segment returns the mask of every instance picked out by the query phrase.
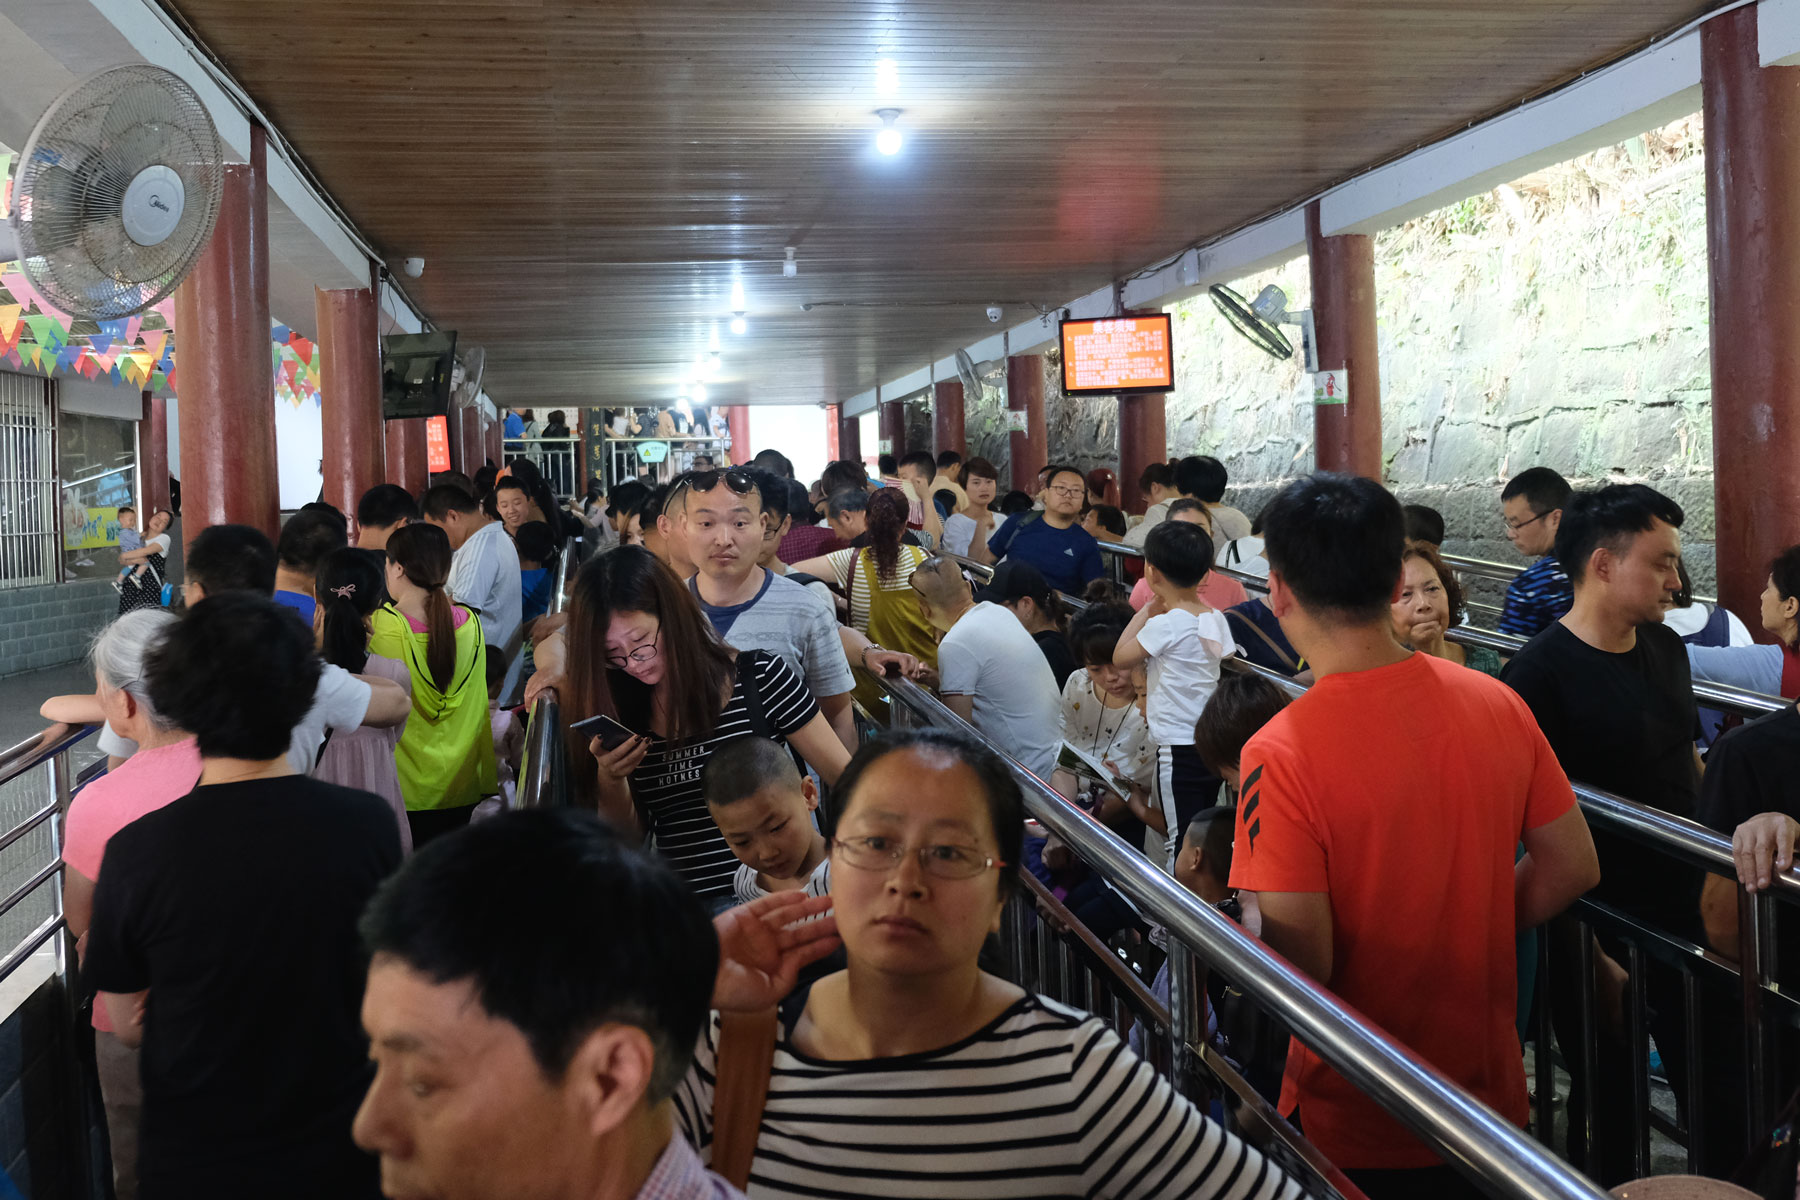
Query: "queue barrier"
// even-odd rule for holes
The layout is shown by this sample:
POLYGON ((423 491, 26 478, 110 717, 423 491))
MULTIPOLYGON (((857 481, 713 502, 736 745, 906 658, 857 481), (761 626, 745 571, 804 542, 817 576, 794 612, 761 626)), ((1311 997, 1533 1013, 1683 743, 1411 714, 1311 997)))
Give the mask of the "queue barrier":
MULTIPOLYGON (((1685 1150, 1688 1169, 1695 1172, 1708 1106, 1703 1100, 1704 1055, 1696 1001, 1703 988, 1730 988, 1740 996, 1744 1024, 1739 1069, 1744 1086, 1742 1121, 1752 1140, 1772 1126, 1777 1100, 1771 1059, 1783 1029, 1800 1029, 1800 1001, 1775 982, 1775 905, 1800 903, 1800 868, 1779 878, 1769 893, 1751 893, 1738 886, 1740 958, 1736 963, 1692 939, 1651 926, 1597 900, 1582 897, 1568 910, 1582 948, 1578 1047, 1586 1079, 1596 1079, 1600 1004, 1594 971, 1593 942, 1597 932, 1623 948, 1630 982, 1625 1011, 1632 1076, 1632 1153, 1638 1177, 1651 1173, 1651 1131, 1660 1132, 1685 1150), (1670 1121, 1651 1104, 1646 964, 1653 961, 1679 972, 1688 1015, 1682 1034, 1685 1062, 1703 1065, 1688 1072, 1677 1118, 1670 1121)), ((1591 825, 1621 834, 1675 860, 1730 879, 1736 878, 1730 840, 1702 825, 1573 780, 1575 795, 1591 825)), ((1696 700, 1750 716, 1783 710, 1789 701, 1722 685, 1695 683, 1696 700)), ((1539 1003, 1533 1067, 1540 1081, 1553 1077, 1550 1005, 1539 1003)), ((1460 626, 1446 634, 1451 640, 1512 654, 1525 639, 1460 626)), ((1224 664, 1226 669, 1261 676, 1295 697, 1305 693, 1306 684, 1235 657, 1224 664)), ((1553 1144, 1553 1087, 1538 1087, 1533 1125, 1546 1145, 1553 1144)), ((1583 1144, 1593 1145, 1598 1119, 1596 1086, 1584 1088, 1581 1111, 1571 1117, 1580 1123, 1583 1144)), ((1547 997, 1552 970, 1549 938, 1539 938, 1538 994, 1547 997)), ((1264 578, 1226 568, 1214 569, 1266 593, 1264 578)), ((993 567, 949 554, 967 569, 986 577, 993 567)), ((1130 547, 1101 542, 1101 548, 1118 556, 1142 554, 1130 547)), ((1062 594, 1063 603, 1077 612, 1086 606, 1081 599, 1062 594)), ((1485 569, 1505 571, 1504 565, 1468 560, 1485 569)), ((1800 922, 1800 913, 1788 913, 1781 919, 1800 922)))
MULTIPOLYGON (((1791 704, 1785 699, 1731 686, 1696 680, 1692 685, 1694 696, 1701 705, 1751 718, 1781 711, 1791 704)), ((1453 627, 1445 632, 1446 639, 1466 646, 1485 647, 1507 656, 1517 653, 1529 639, 1464 624, 1453 627)), ((1460 574, 1487 572, 1482 577, 1512 578, 1518 569, 1482 560, 1443 555, 1444 562, 1460 574)), ((1124 577, 1123 564, 1132 558, 1142 559, 1142 550, 1118 543, 1098 542, 1099 548, 1113 565, 1113 578, 1117 581, 1124 577)), ((1214 573, 1239 582, 1248 590, 1266 595, 1268 588, 1266 577, 1228 567, 1214 566, 1214 573)), ((965 565, 992 572, 990 567, 960 558, 965 565)))
MULTIPOLYGON (((1604 1197, 1604 1192, 1432 1067, 1361 1018, 1348 1006, 1195 896, 1008 756, 919 685, 899 677, 883 677, 894 726, 930 725, 957 728, 987 745, 1009 763, 1023 793, 1027 812, 1132 902, 1147 919, 1169 932, 1171 1002, 1156 1034, 1166 1046, 1171 1081, 1183 1093, 1204 1106, 1218 1088, 1240 1097, 1249 1085, 1219 1075, 1217 1056, 1208 1056, 1201 1027, 1203 999, 1194 969, 1196 961, 1219 973, 1287 1027, 1348 1081, 1492 1197, 1604 1197)), ((1112 1010, 1104 992, 1156 1022, 1161 1015, 1115 972, 1055 948, 1044 926, 1032 937, 1029 916, 1016 908, 1006 923, 1007 953, 1024 986, 1042 986, 1083 1007, 1083 993, 1103 1017, 1112 1010)), ((1261 1144, 1312 1183, 1316 1194, 1336 1193, 1355 1200, 1355 1189, 1295 1132, 1264 1109, 1249 1107, 1250 1125, 1275 1139, 1261 1144)), ((1231 1117, 1247 1135, 1246 1121, 1234 1109, 1231 1117)))
MULTIPOLYGON (((568 793, 568 765, 563 746, 559 698, 554 688, 545 688, 535 698, 529 711, 518 781, 513 800, 513 808, 551 806, 567 803, 568 793)), ((565 610, 568 583, 582 544, 579 539, 570 538, 559 556, 546 615, 561 615, 565 610)))

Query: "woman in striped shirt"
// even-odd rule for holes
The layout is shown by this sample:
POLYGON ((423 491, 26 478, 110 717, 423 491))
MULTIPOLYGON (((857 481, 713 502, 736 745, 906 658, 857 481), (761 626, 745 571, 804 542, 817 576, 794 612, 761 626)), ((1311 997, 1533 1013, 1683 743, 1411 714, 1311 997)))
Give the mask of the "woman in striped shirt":
POLYGON ((759 651, 737 652, 719 640, 692 594, 647 549, 624 545, 583 565, 573 588, 568 632, 566 718, 570 724, 602 713, 616 719, 635 735, 609 747, 601 737, 570 728, 567 737, 575 795, 616 824, 654 836, 657 850, 715 907, 731 904, 736 859, 708 812, 702 795, 701 774, 715 749, 732 738, 755 734, 793 745, 828 784, 836 780, 849 757, 802 680, 781 659, 759 651))
MULTIPOLYGON (((1102 1022, 984 973, 976 962, 986 937, 998 930, 1021 847, 1024 806, 1005 762, 954 730, 920 729, 885 735, 863 746, 839 782, 843 811, 832 847, 831 900, 849 964, 784 1005, 747 1194, 762 1197, 1207 1197, 1253 1200, 1298 1196, 1299 1186, 1259 1153, 1203 1116, 1102 1022)), ((704 1155, 710 1153, 719 1024, 716 1015, 697 1048, 695 1066, 675 1098, 677 1118, 704 1155)), ((735 913, 720 919, 729 955, 733 924, 751 917, 735 913)))

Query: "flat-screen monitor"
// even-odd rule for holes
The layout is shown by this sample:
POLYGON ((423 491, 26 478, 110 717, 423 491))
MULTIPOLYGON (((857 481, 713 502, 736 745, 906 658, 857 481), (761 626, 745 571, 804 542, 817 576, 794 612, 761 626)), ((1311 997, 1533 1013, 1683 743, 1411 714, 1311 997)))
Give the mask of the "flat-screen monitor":
POLYGON ((1172 391, 1175 387, 1171 315, 1163 313, 1144 316, 1083 320, 1065 320, 1060 323, 1063 389, 1066 395, 1128 394, 1172 391))
POLYGON ((455 331, 433 331, 425 333, 388 335, 382 338, 383 419, 417 418, 446 414, 449 408, 456 336, 455 331))

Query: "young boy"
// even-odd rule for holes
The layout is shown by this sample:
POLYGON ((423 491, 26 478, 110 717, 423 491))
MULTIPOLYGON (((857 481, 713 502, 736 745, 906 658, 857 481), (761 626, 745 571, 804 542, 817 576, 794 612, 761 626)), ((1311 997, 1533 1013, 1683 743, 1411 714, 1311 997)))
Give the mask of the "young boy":
POLYGON ((1239 769, 1242 752, 1249 739, 1288 704, 1290 696, 1273 682, 1257 675, 1231 673, 1222 677, 1212 697, 1196 723, 1194 738, 1196 750, 1204 766, 1224 781, 1234 800, 1240 783, 1239 769))
POLYGON ((801 890, 814 897, 828 894, 830 879, 826 840, 812 822, 819 796, 813 780, 801 776, 787 750, 767 738, 749 736, 731 740, 713 753, 702 773, 702 789, 710 814, 741 864, 733 881, 737 901, 745 904, 775 892, 801 890))
MULTIPOLYGON (((1184 830, 1197 812, 1216 802, 1219 780, 1206 770, 1194 748, 1194 726, 1219 682, 1222 659, 1237 652, 1226 617, 1200 600, 1195 590, 1213 565, 1214 544, 1204 525, 1167 520, 1151 531, 1145 542, 1145 578, 1152 590, 1153 600, 1136 613, 1120 638, 1113 659, 1116 666, 1131 669, 1148 662, 1146 713, 1151 737, 1160 744, 1154 799, 1170 832, 1184 830)), ((1172 870, 1179 836, 1168 838, 1164 860, 1165 869, 1172 870)))
MULTIPOLYGON (((117 519, 119 524, 118 549, 121 553, 142 548, 146 543, 136 527, 137 517, 134 507, 122 505, 117 512, 117 519)), ((115 590, 121 590, 122 584, 127 578, 139 574, 145 569, 143 564, 122 566, 113 586, 115 590)))
POLYGON ((555 554, 554 534, 550 526, 544 522, 530 521, 522 524, 513 538, 520 565, 521 587, 521 620, 527 624, 547 612, 553 580, 548 564, 555 554))

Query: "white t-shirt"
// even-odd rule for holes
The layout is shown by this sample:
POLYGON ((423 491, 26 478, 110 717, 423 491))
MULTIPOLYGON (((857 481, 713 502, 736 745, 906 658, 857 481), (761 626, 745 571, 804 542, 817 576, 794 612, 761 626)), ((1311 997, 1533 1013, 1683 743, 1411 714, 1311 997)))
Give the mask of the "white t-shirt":
POLYGON ((312 705, 292 732, 287 758, 297 773, 305 774, 311 771, 327 729, 354 729, 362 724, 373 694, 370 686, 339 666, 327 663, 323 667, 312 705))
POLYGON ((943 523, 943 549, 949 553, 966 557, 977 527, 975 521, 970 517, 961 513, 955 513, 946 518, 943 523))
POLYGON ((1016 616, 1005 608, 986 601, 974 605, 941 639, 938 654, 942 693, 973 697, 973 724, 1007 753, 1046 782, 1051 775, 1059 749, 1061 724, 1060 693, 1044 654, 1016 616))
POLYGON ((1150 505, 1141 519, 1128 530, 1122 542, 1127 545, 1142 549, 1149 534, 1156 526, 1166 520, 1169 506, 1173 503, 1173 497, 1150 505))
MULTIPOLYGON (((307 775, 313 767, 327 728, 352 729, 361 726, 373 694, 371 686, 334 664, 323 664, 312 705, 292 732, 286 757, 296 772, 307 775)), ((98 737, 99 748, 112 757, 128 758, 138 750, 136 742, 119 734, 107 722, 98 737)))
POLYGON ((1161 745, 1193 745, 1195 723, 1219 683, 1222 659, 1237 652, 1226 615, 1215 610, 1197 615, 1178 609, 1150 618, 1140 631, 1137 639, 1150 656, 1148 668, 1148 722, 1151 736, 1161 745))
MULTIPOLYGON (((757 882, 758 871, 748 864, 740 863, 733 880, 733 890, 738 903, 747 904, 771 894, 757 882)), ((802 893, 810 897, 828 896, 830 888, 830 860, 828 855, 812 872, 802 893)))
POLYGON ((454 553, 447 586, 452 599, 478 611, 486 644, 505 649, 521 623, 522 595, 519 558, 513 543, 501 522, 491 521, 470 536, 454 553))

